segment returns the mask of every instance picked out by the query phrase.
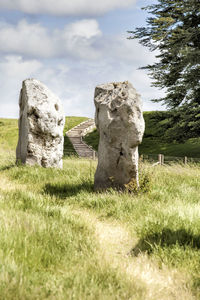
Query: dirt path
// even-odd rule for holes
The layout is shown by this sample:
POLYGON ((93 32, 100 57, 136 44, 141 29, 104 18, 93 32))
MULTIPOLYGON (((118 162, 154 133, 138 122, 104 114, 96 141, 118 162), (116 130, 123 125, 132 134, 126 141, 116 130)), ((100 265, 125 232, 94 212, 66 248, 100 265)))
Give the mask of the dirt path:
MULTIPOLYGON (((97 215, 95 213, 88 210, 81 209, 72 210, 72 213, 83 219, 87 226, 94 230, 96 239, 99 245, 99 256, 102 263, 108 264, 114 269, 118 271, 121 275, 126 277, 132 283, 138 282, 138 286, 143 286, 146 293, 144 298, 140 300, 195 300, 191 292, 187 287, 186 282, 190 279, 184 274, 182 274, 176 270, 169 269, 164 265, 161 267, 152 259, 146 254, 142 253, 135 257, 130 255, 130 252, 138 242, 137 238, 132 237, 125 225, 119 222, 111 220, 103 220, 97 215)), ((19 184, 14 184, 5 176, 1 173, 0 178, 1 183, 0 186, 0 199, 1 197, 1 192, 5 192, 7 190, 11 190, 19 188, 19 184)), ((20 184, 20 191, 23 187, 27 187, 20 184)))
POLYGON ((100 221, 96 215, 85 210, 77 210, 73 213, 77 214, 85 220, 85 222, 95 230, 95 234, 100 246, 103 261, 110 264, 113 268, 117 268, 119 272, 126 276, 128 280, 142 282, 146 289, 146 296, 143 300, 172 300, 170 299, 179 300, 190 300, 195 299, 187 288, 186 284, 187 278, 175 270, 168 269, 164 264, 161 269, 156 262, 150 259, 147 255, 142 253, 136 257, 133 257, 129 254, 131 249, 136 245, 138 239, 134 239, 123 225, 117 222, 112 221, 100 221))

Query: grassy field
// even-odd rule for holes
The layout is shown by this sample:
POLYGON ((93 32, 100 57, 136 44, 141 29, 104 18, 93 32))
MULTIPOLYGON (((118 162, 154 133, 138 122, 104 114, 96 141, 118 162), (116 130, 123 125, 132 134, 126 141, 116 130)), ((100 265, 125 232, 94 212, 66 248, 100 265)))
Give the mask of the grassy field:
MULTIPOLYGON (((7 151, 11 151, 13 153, 15 150, 17 142, 18 134, 18 123, 16 119, 2 119, 1 117, 0 122, 0 146, 1 150, 7 151)), ((64 134, 65 136, 66 131, 67 131, 84 121, 88 119, 89 118, 83 117, 73 117, 69 116, 71 117, 66 117, 66 120, 64 130, 64 134)), ((76 155, 76 154, 72 145, 68 138, 69 137, 64 136, 64 147, 65 152, 68 157, 68 153, 76 155)))
MULTIPOLYGON (((197 158, 200 158, 200 138, 195 138, 187 140, 185 143, 178 143, 172 142, 168 143, 163 140, 163 136, 164 132, 161 131, 162 126, 161 126, 164 121, 161 121, 156 123, 155 120, 152 120, 152 116, 154 115, 154 112, 144 112, 145 124, 145 134, 142 143, 139 147, 139 154, 163 154, 169 156, 183 157, 185 156, 197 158)), ((98 147, 99 138, 98 133, 96 130, 89 134, 85 137, 85 141, 90 145, 97 151, 98 147)))
MULTIPOLYGON (((144 137, 142 143, 139 147, 139 153, 142 154, 162 154, 170 156, 181 157, 187 156, 190 157, 196 158, 200 158, 200 138, 195 138, 187 140, 185 143, 169 143, 163 142, 161 138, 144 137)), ((99 136, 97 130, 95 130, 91 133, 90 133, 84 138, 85 142, 92 146, 96 151, 98 150, 99 136)))
MULTIPOLYGON (((150 117, 153 112, 145 112, 144 115, 146 122, 146 126, 145 135, 142 143, 139 147, 140 154, 157 154, 161 153, 165 155, 182 157, 186 156, 191 157, 200 157, 200 138, 189 139, 184 143, 164 143, 161 136, 162 132, 159 132, 159 124, 155 124, 151 121, 150 117)), ((3 149, 14 149, 17 142, 17 131, 18 133, 17 124, 17 120, 11 119, 0 119, 0 147, 3 149)), ((86 117, 66 117, 66 121, 64 131, 64 133, 80 123, 86 120, 86 117)), ((96 130, 89 134, 85 137, 85 141, 90 145, 96 150, 98 149, 98 145, 99 137, 96 130)), ((66 136, 64 140, 64 145, 65 153, 71 153, 75 155, 75 152, 72 145, 66 136)))
POLYGON ((139 165, 142 175, 146 174, 150 180, 150 192, 137 194, 119 193, 113 190, 102 193, 94 193, 93 188, 93 180, 97 162, 72 158, 64 158, 64 170, 44 169, 39 167, 15 166, 15 159, 14 155, 17 139, 16 120, 1 120, 0 135, 0 285, 0 299, 4 300, 39 299, 103 299, 164 300, 179 299, 183 300, 200 299, 200 205, 199 201, 200 189, 200 167, 175 165, 162 167, 158 166, 153 168, 147 164, 139 165))
POLYGON ((18 123, 16 119, 2 119, 1 117, 0 122, 0 149, 6 151, 12 151, 16 148, 18 136, 18 123))

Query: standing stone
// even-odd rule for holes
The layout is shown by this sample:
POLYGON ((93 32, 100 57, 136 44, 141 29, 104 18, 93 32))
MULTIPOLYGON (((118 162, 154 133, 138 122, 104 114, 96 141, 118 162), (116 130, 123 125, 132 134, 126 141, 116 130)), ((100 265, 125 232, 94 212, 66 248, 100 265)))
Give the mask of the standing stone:
POLYGON ((98 164, 95 176, 95 182, 94 184, 95 190, 103 190, 110 187, 116 188, 119 190, 123 190, 127 184, 139 186, 138 177, 138 145, 141 143, 144 131, 144 121, 142 111, 142 106, 140 96, 129 82, 121 82, 117 83, 111 83, 97 86, 95 90, 95 98, 94 100, 96 108, 95 122, 100 135, 100 138, 98 152, 98 164))
POLYGON ((17 162, 20 162, 24 164, 32 165, 37 164, 44 167, 55 167, 62 168, 63 144, 63 132, 65 121, 64 111, 63 110, 62 105, 58 97, 53 94, 46 86, 39 81, 34 79, 28 79, 23 82, 19 102, 20 109, 19 128, 19 138, 16 153, 17 162))

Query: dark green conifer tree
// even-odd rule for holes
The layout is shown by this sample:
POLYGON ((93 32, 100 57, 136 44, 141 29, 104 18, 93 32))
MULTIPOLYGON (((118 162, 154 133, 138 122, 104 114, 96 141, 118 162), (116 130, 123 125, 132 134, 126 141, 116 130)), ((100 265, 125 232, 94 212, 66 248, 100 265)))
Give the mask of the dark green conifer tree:
POLYGON ((156 4, 144 8, 150 15, 147 20, 147 26, 138 28, 133 31, 129 31, 131 34, 130 39, 138 39, 141 44, 156 52, 157 61, 153 64, 141 68, 147 69, 151 78, 153 79, 153 86, 165 89, 166 93, 165 97, 157 99, 151 99, 155 102, 160 102, 166 105, 173 112, 172 116, 169 120, 171 124, 171 128, 167 133, 181 140, 191 137, 200 136, 200 0, 158 0, 156 4))

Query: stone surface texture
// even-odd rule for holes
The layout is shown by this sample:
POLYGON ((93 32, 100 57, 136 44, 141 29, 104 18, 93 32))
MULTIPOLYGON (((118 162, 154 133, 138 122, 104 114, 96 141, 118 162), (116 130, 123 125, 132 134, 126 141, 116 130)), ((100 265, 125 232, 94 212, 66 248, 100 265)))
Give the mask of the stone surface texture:
POLYGON ((46 86, 36 79, 28 79, 23 81, 19 101, 20 110, 19 127, 19 138, 16 153, 17 162, 20 162, 24 164, 31 165, 37 164, 43 167, 55 167, 62 168, 63 144, 63 132, 65 121, 65 117, 61 102, 58 97, 53 94, 46 86))
POLYGON ((95 121, 98 132, 99 130, 100 138, 98 152, 98 164, 95 176, 95 190, 103 190, 112 187, 121 190, 125 189, 125 185, 132 183, 138 187, 138 145, 141 143, 145 126, 142 111, 142 105, 140 96, 129 82, 120 82, 118 83, 111 83, 97 86, 95 90, 95 98, 94 100, 96 108, 95 121))

